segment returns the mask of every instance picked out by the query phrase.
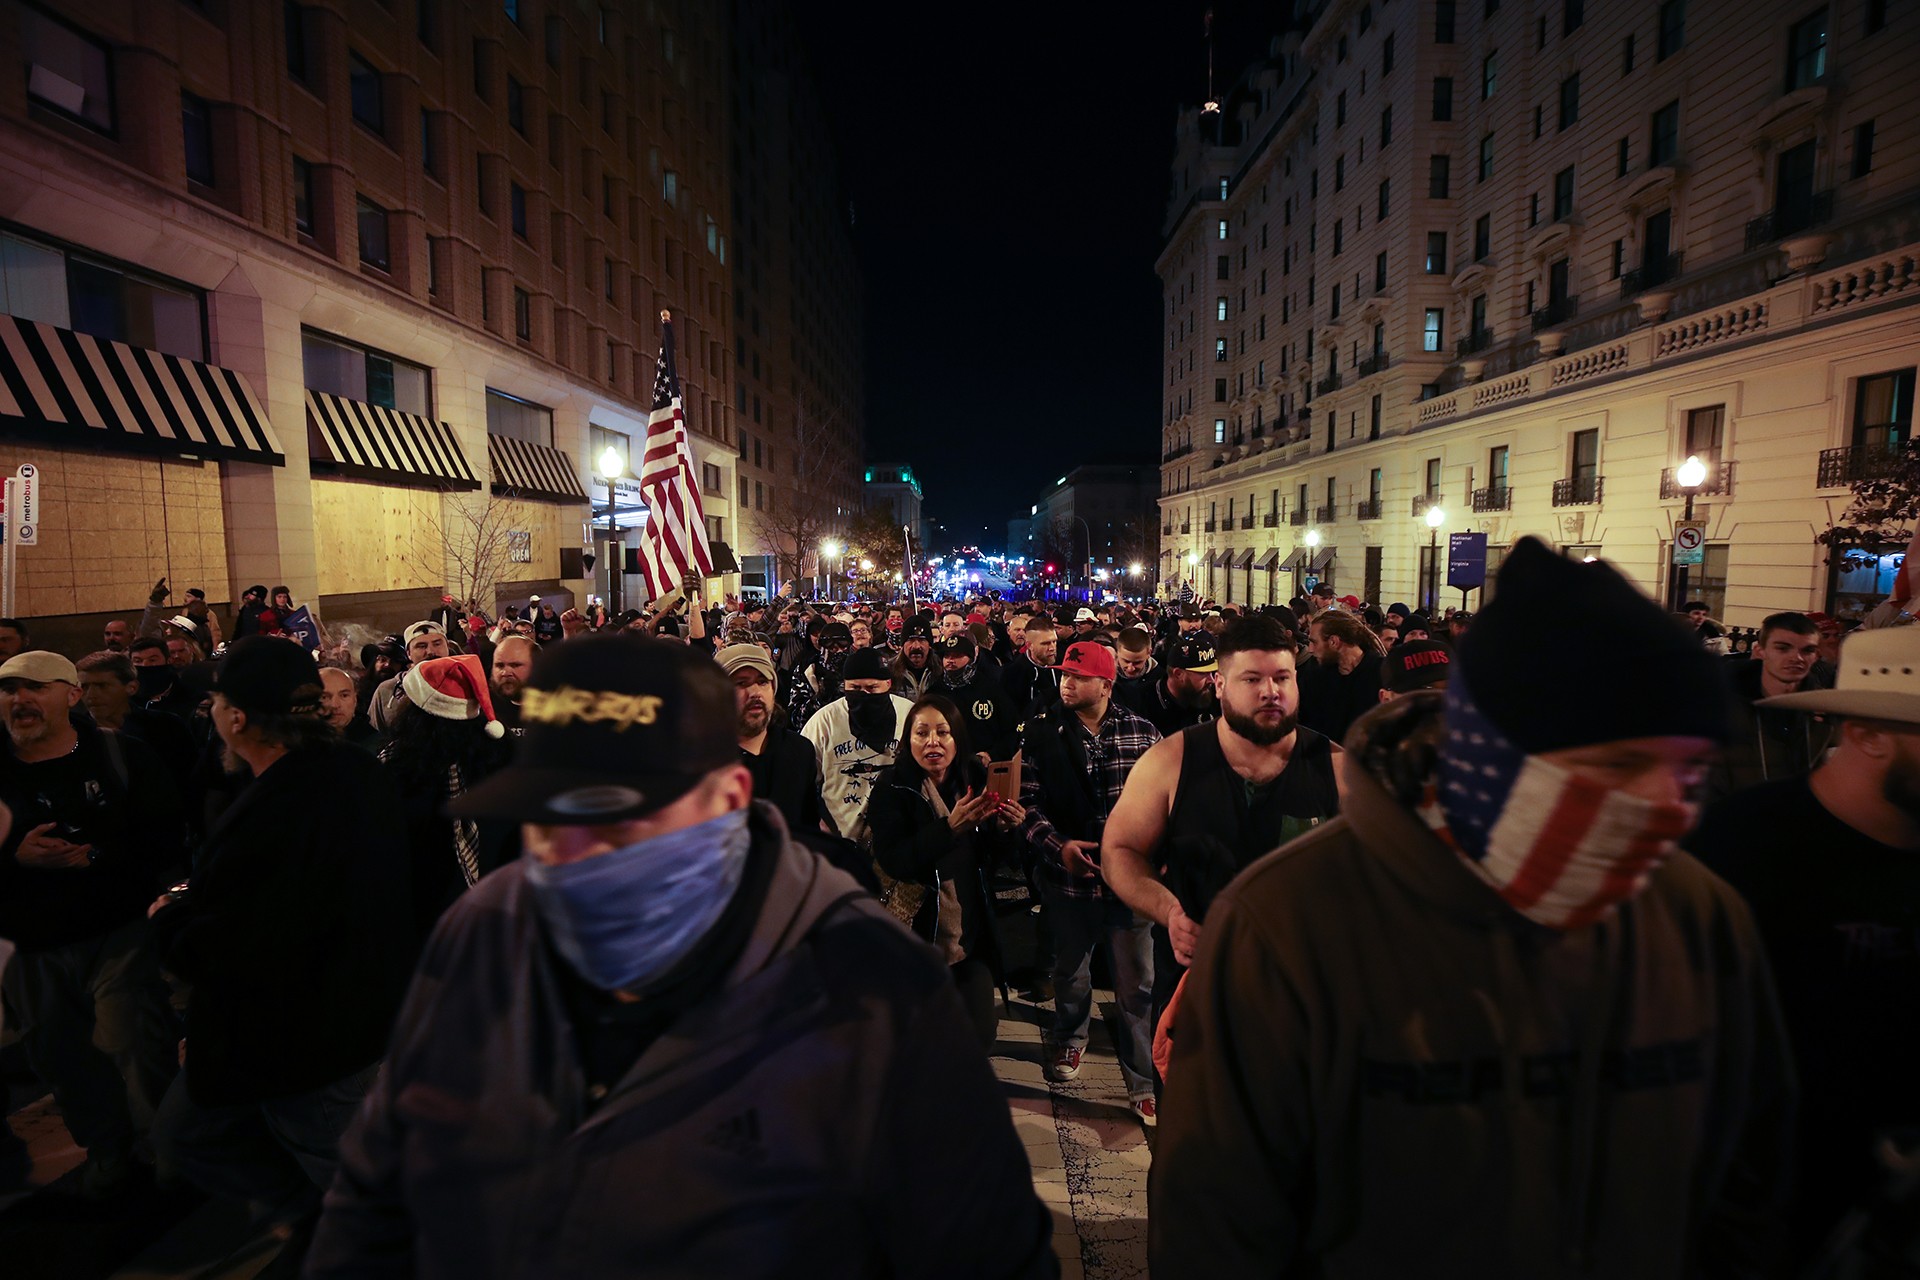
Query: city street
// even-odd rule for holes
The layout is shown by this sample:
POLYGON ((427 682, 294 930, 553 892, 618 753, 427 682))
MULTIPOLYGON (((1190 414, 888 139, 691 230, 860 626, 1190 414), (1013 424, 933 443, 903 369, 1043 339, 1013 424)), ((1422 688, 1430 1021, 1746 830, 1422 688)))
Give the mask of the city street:
MULTIPOLYGON (((83 1152, 75 1147, 52 1100, 35 1086, 16 1043, 0 1054, 10 1093, 6 1131, 0 1135, 0 1252, 7 1280, 250 1280, 272 1266, 280 1241, 250 1227, 240 1206, 213 1202, 192 1191, 161 1191, 144 1176, 136 1188, 108 1205, 90 1205, 76 1194, 83 1152)), ((1128 1108, 1126 1090, 1102 1020, 1096 1019, 1081 1072, 1071 1083, 1049 1084, 1042 1073, 1041 1028, 1052 1006, 1030 1004, 1016 991, 1012 1010, 1003 1010, 993 1061, 1031 1165, 1037 1191, 1054 1215, 1054 1244, 1064 1280, 1128 1280, 1146 1275, 1146 1181, 1152 1142, 1128 1108)), ((1010 955, 1016 962, 1032 952, 1024 899, 1002 894, 1002 927, 1010 955)), ((1111 991, 1095 991, 1101 1009, 1111 1008, 1111 991)))

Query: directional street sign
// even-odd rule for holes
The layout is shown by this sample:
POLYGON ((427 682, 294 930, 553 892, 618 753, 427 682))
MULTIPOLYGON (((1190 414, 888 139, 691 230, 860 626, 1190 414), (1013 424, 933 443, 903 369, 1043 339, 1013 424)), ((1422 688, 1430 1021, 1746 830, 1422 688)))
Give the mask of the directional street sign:
POLYGON ((1677 566, 1701 566, 1704 562, 1704 548, 1706 529, 1704 521, 1676 521, 1673 542, 1673 563, 1677 566))

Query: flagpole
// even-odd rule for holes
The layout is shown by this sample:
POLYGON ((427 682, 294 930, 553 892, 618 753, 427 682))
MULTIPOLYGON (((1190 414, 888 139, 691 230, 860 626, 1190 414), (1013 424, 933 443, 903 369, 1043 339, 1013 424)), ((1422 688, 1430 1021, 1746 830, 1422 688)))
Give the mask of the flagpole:
POLYGON ((903 525, 903 542, 906 579, 909 596, 909 603, 913 612, 917 613, 917 601, 911 544, 911 535, 910 526, 903 525))

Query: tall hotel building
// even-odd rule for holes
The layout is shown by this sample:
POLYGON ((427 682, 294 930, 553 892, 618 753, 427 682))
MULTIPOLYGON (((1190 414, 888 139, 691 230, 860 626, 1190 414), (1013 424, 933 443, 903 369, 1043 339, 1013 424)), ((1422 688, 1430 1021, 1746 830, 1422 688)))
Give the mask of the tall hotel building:
POLYGON ((1332 0, 1296 6, 1295 25, 1219 104, 1181 116, 1160 274, 1165 301, 1161 580, 1236 601, 1285 601, 1315 579, 1375 601, 1460 603, 1443 566, 1449 532, 1485 532, 1490 573, 1518 537, 1536 535, 1573 556, 1603 555, 1663 599, 1672 591, 1672 538, 1688 497, 1677 470, 1692 455, 1707 465, 1692 498, 1706 543, 1686 589, 1738 626, 1785 608, 1853 613, 1888 589, 1896 546, 1861 548, 1832 562, 1814 539, 1845 511, 1853 481, 1885 471, 1910 438, 1920 339, 1920 111, 1920 12, 1880 0, 1647 0, 1587 5, 1578 0, 1332 0))
MULTIPOLYGON (((607 451, 621 459, 611 506, 631 548, 645 515, 636 479, 664 310, 672 312, 691 445, 710 537, 745 557, 755 550, 742 505, 780 484, 767 448, 786 423, 752 379, 773 377, 795 329, 820 322, 851 333, 848 280, 821 294, 795 254, 776 261, 764 250, 758 211, 741 203, 738 150, 771 105, 735 82, 757 64, 738 48, 730 6, 669 0, 0 0, 0 472, 32 461, 42 476, 38 545, 20 548, 16 611, 52 637, 97 638, 99 615, 137 609, 158 577, 222 605, 250 584, 285 584, 326 620, 392 628, 473 578, 470 561, 496 556, 497 602, 609 592, 607 451), (745 297, 763 286, 783 301, 778 313, 745 297)), ((781 122, 803 162, 830 165, 813 110, 781 122)), ((793 198, 833 236, 846 236, 840 201, 819 204, 830 177, 793 198)), ((860 447, 857 400, 842 453, 849 492, 860 447)))

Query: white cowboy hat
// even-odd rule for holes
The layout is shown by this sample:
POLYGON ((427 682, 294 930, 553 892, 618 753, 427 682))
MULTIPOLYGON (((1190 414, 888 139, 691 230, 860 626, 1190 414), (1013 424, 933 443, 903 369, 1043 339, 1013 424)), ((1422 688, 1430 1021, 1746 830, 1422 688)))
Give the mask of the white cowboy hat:
POLYGON ((1759 700, 1756 706, 1920 725, 1920 626, 1902 626, 1856 631, 1842 640, 1836 685, 1833 689, 1792 693, 1759 700))

